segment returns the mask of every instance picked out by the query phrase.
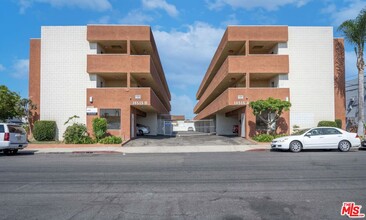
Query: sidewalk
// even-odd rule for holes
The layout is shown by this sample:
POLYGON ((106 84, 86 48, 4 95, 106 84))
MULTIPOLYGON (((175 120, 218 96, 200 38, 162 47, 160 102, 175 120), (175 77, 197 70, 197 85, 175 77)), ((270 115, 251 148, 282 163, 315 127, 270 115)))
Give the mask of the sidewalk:
POLYGON ((46 144, 39 145, 41 144, 36 145, 30 144, 24 151, 32 151, 36 154, 49 153, 123 153, 121 154, 130 153, 187 153, 210 152, 235 152, 258 151, 265 151, 270 149, 270 145, 226 145, 204 146, 145 146, 123 147, 119 145, 74 145, 56 144, 44 145, 46 144))

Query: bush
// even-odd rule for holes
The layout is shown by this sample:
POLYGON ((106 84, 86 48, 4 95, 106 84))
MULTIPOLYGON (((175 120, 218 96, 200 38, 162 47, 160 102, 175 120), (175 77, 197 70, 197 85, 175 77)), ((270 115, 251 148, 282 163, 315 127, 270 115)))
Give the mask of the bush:
POLYGON ((259 134, 261 135, 257 135, 253 137, 253 141, 254 140, 258 142, 271 142, 274 138, 274 136, 266 134, 259 134))
POLYGON ((104 118, 94 118, 92 122, 93 126, 93 131, 96 138, 98 140, 102 139, 105 135, 107 130, 107 120, 104 118))
POLYGON ((40 141, 51 141, 55 140, 56 132, 56 122, 54 121, 37 121, 34 123, 33 132, 33 136, 35 140, 40 141))
POLYGON ((340 128, 341 130, 342 126, 342 120, 340 119, 336 119, 335 121, 337 125, 337 128, 340 128))
POLYGON ((75 123, 72 125, 67 127, 66 131, 65 131, 63 136, 64 138, 64 142, 67 144, 92 144, 96 142, 92 139, 92 138, 88 136, 87 131, 87 129, 85 125, 77 123, 75 123))
POLYGON ((110 136, 106 137, 100 140, 99 143, 104 144, 120 144, 122 143, 122 139, 119 137, 113 136, 110 136))
POLYGON ((289 135, 285 134, 272 135, 264 134, 259 134, 261 135, 257 135, 252 138, 254 140, 258 142, 271 142, 273 139, 282 137, 287 136, 289 135))
POLYGON ((321 121, 318 123, 318 127, 337 127, 337 123, 334 121, 321 121))

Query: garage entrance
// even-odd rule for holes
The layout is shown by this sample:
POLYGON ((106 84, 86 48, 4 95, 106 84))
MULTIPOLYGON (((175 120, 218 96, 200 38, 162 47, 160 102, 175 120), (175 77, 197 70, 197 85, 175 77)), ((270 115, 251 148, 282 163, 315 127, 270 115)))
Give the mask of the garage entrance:
POLYGON ((216 134, 216 130, 215 121, 214 119, 208 119, 206 120, 180 120, 172 121, 173 135, 180 136, 206 135, 211 135, 216 134))

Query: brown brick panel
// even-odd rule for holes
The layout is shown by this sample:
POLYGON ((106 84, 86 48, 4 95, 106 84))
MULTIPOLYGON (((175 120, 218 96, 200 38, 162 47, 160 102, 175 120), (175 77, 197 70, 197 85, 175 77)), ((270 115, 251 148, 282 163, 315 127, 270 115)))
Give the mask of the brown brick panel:
POLYGON ((150 41, 150 27, 148 26, 120 26, 116 25, 112 26, 108 25, 88 25, 87 28, 87 40, 91 42, 104 41, 110 41, 133 40, 150 41))
POLYGON ((36 105, 37 109, 33 112, 34 116, 30 121, 32 126, 34 122, 35 121, 40 119, 40 106, 41 102, 40 97, 40 78, 41 70, 40 72, 41 60, 41 39, 31 39, 30 42, 29 68, 29 99, 36 105))
POLYGON ((160 59, 158 51, 153 35, 153 34, 150 30, 150 36, 151 34, 150 40, 151 38, 151 44, 153 49, 152 58, 159 73, 166 92, 168 96, 169 100, 171 100, 171 96, 170 92, 165 75, 163 69, 160 59))
POLYGON ((161 101, 154 92, 153 90, 150 90, 151 94, 150 95, 150 105, 158 112, 164 114, 168 114, 170 110, 171 109, 167 110, 167 109, 163 104, 161 101))
POLYGON ((287 42, 288 40, 288 26, 229 26, 228 29, 228 41, 247 41, 245 40, 254 41, 266 41, 283 42, 287 42))
POLYGON ((212 70, 216 64, 221 54, 227 43, 228 39, 228 31, 226 30, 215 53, 203 79, 201 83, 197 93, 196 94, 196 98, 199 99, 203 93, 203 92, 207 87, 209 85, 207 85, 211 80, 213 78, 212 74, 212 70))
POLYGON ((229 62, 229 73, 243 73, 247 72, 252 73, 289 73, 289 55, 251 55, 247 56, 228 56, 229 62))
POLYGON ((223 80, 227 77, 228 73, 228 59, 226 59, 224 63, 222 65, 217 73, 214 77, 209 85, 205 90, 203 94, 194 108, 194 113, 196 113, 202 110, 203 107, 205 107, 208 101, 208 97, 211 96, 214 91, 219 85, 219 84, 223 82, 223 80))
POLYGON ((136 72, 140 72, 144 73, 146 72, 150 72, 150 56, 137 56, 123 55, 101 54, 96 55, 87 55, 87 72, 95 74, 98 73, 119 73, 136 72))
POLYGON ((229 88, 218 97, 205 108, 196 115, 195 120, 199 120, 204 119, 221 110, 227 106, 229 106, 229 88))
POLYGON ((345 58, 344 39, 334 39, 334 86, 335 108, 335 119, 341 119, 342 121, 342 127, 345 128, 346 122, 346 114, 345 83, 345 58))
POLYGON ((165 88, 164 85, 164 84, 152 59, 150 59, 150 71, 155 82, 158 86, 158 91, 155 91, 161 98, 162 99, 165 106, 170 111, 171 108, 169 94, 171 93, 167 93, 165 88))

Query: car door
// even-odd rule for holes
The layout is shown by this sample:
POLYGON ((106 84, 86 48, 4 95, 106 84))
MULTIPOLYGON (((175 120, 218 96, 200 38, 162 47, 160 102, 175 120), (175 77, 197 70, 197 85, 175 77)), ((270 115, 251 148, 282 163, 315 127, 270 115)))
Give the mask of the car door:
POLYGON ((343 138, 343 134, 341 132, 334 128, 321 128, 322 132, 324 136, 324 139, 325 147, 330 148, 337 148, 339 143, 343 138))
POLYGON ((311 130, 304 136, 304 146, 302 146, 306 149, 315 149, 320 148, 325 144, 326 140, 324 138, 324 134, 323 136, 322 131, 320 128, 316 128, 311 130))

